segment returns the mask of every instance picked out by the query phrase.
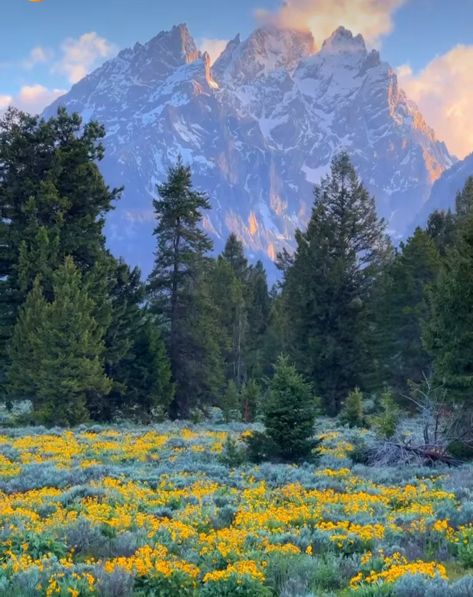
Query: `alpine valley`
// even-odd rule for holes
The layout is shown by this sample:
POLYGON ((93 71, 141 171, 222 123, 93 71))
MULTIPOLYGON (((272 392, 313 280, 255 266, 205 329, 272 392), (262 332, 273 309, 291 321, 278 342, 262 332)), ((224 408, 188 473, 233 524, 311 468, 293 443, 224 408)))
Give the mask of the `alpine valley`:
POLYGON ((160 33, 146 44, 124 50, 75 85, 44 112, 52 116, 60 105, 81 114, 84 120, 96 119, 106 127, 106 155, 101 167, 108 184, 126 188, 108 222, 108 240, 112 251, 149 273, 153 257, 153 220, 152 199, 156 193, 156 184, 165 179, 168 167, 180 156, 192 166, 194 186, 209 194, 213 208, 206 216, 205 225, 219 251, 231 230, 243 240, 251 259, 263 259, 267 267, 283 247, 290 248, 295 229, 306 225, 313 203, 313 187, 327 171, 333 154, 346 148, 368 190, 376 197, 379 213, 386 218, 392 238, 401 238, 422 215, 429 204, 440 207, 452 197, 444 197, 443 188, 452 193, 448 170, 453 167, 454 179, 464 178, 462 169, 399 86, 396 73, 375 50, 368 50, 362 37, 340 27, 318 48, 311 33, 267 27, 258 29, 243 41, 237 35, 212 65, 209 55, 199 51, 185 24, 160 33), (433 185, 437 194, 429 201, 433 185))

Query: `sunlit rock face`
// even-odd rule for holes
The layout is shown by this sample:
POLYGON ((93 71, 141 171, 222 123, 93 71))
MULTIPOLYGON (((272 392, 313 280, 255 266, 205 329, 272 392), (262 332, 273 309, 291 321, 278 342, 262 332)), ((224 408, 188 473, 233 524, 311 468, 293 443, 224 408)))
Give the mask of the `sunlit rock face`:
POLYGON ((80 113, 86 121, 96 118, 106 126, 106 157, 101 166, 109 185, 125 186, 123 197, 108 220, 108 238, 112 251, 149 272, 153 257, 153 224, 152 201, 156 187, 179 154, 192 166, 195 185, 209 194, 213 208, 203 222, 219 251, 231 230, 242 238, 252 259, 262 258, 268 266, 282 247, 291 248, 295 229, 304 227, 311 213, 314 186, 328 171, 332 156, 346 148, 367 188, 375 195, 378 208, 393 236, 401 238, 429 196, 432 185, 455 161, 443 143, 438 142, 415 105, 399 90, 396 74, 377 52, 368 50, 363 39, 340 27, 318 49, 310 33, 269 27, 258 29, 246 40, 235 37, 212 66, 208 55, 199 52, 185 24, 159 34, 146 44, 127 49, 75 85, 71 91, 48 108, 45 115, 52 115, 60 104, 80 113))

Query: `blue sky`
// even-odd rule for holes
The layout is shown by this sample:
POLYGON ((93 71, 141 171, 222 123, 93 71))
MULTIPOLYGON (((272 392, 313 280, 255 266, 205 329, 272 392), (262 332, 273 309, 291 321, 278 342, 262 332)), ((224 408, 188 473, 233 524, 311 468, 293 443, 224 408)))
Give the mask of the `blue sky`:
MULTIPOLYGON (((271 15, 277 13, 281 3, 277 0, 120 0, 43 0, 37 3, 26 0, 2 0, 2 18, 0 22, 0 109, 10 102, 25 108, 40 109, 49 98, 68 88, 80 76, 120 49, 147 40, 160 31, 185 21, 199 44, 204 39, 227 40, 239 32, 244 36, 257 26, 256 9, 265 9, 271 15)), ((353 15, 354 0, 290 0, 291 5, 287 10, 297 13, 297 21, 312 23, 315 34, 320 36, 319 19, 329 23, 325 28, 342 24, 353 29, 368 29, 374 13, 381 24, 375 24, 374 43, 380 46, 382 57, 394 67, 404 66, 401 81, 420 106, 436 104, 435 90, 431 89, 426 101, 426 89, 445 72, 450 76, 453 62, 462 61, 462 71, 451 85, 461 86, 469 83, 467 71, 473 71, 473 0, 357 0, 362 9, 353 15)), ((451 125, 446 123, 440 136, 450 134, 451 125)), ((473 112, 473 106, 464 104, 461 111, 473 112)))

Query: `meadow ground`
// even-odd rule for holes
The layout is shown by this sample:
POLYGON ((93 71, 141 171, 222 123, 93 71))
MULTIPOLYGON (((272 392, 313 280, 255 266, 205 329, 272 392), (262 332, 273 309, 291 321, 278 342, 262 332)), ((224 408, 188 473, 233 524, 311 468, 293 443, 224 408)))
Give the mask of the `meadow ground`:
POLYGON ((383 467, 362 465, 364 447, 374 440, 371 432, 341 428, 326 419, 318 426, 323 442, 319 462, 300 466, 264 463, 258 466, 242 462, 241 440, 252 428, 241 425, 213 425, 167 424, 152 426, 80 427, 71 431, 34 428, 0 430, 0 595, 19 596, 155 595, 160 597, 213 596, 273 596, 296 597, 340 595, 420 597, 424 596, 473 597, 473 464, 455 468, 383 467))

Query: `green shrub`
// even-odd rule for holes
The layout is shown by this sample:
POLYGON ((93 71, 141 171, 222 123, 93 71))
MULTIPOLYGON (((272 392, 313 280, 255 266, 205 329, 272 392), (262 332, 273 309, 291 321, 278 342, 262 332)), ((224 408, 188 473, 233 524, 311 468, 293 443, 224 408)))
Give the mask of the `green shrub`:
POLYGON ((462 565, 466 568, 473 568, 473 527, 466 527, 461 531, 458 546, 458 553, 459 559, 462 565))
POLYGON ((245 442, 247 446, 247 454, 250 461, 258 464, 271 459, 277 448, 271 440, 264 432, 255 431, 245 437, 245 442))
POLYGON ((229 435, 228 435, 225 441, 222 453, 220 454, 219 459, 222 463, 231 468, 236 468, 240 466, 245 462, 246 458, 246 454, 244 448, 235 440, 229 435))
POLYGON ((393 437, 400 422, 401 414, 399 407, 394 400, 390 391, 386 390, 381 396, 380 401, 381 409, 381 413, 373 418, 374 427, 379 434, 384 438, 389 439, 393 437))
POLYGON ((364 418, 363 395, 359 388, 354 388, 356 389, 349 393, 343 405, 340 415, 340 420, 343 424, 347 424, 351 427, 363 427, 364 423, 364 418))

